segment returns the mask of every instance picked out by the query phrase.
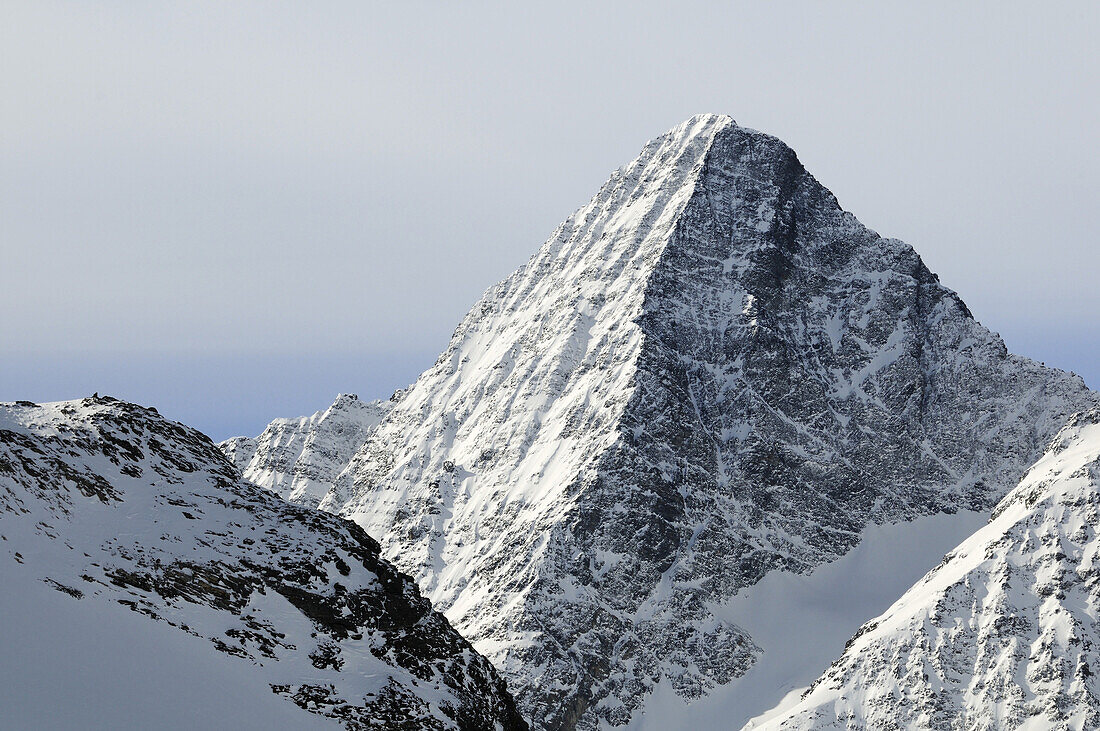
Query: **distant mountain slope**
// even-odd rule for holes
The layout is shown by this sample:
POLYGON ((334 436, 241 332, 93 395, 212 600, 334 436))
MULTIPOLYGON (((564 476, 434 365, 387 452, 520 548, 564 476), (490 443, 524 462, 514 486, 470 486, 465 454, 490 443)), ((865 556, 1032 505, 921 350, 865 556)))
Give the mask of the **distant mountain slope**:
POLYGON ((845 211, 784 143, 717 115, 700 115, 648 143, 636 159, 615 173, 593 199, 567 219, 526 265, 486 293, 459 325, 447 349, 368 435, 319 506, 357 521, 471 641, 504 671, 522 709, 538 728, 556 731, 624 725, 660 682, 689 700, 738 679, 763 652, 735 619, 714 610, 773 570, 802 572, 843 555, 859 541, 865 526, 960 510, 988 510, 1010 489, 1069 415, 1098 402, 1079 378, 1009 354, 1000 338, 977 323, 956 294, 942 286, 909 245, 871 232, 845 211))
POLYGON ((713 606, 715 614, 742 627, 763 652, 744 675, 698 699, 685 699, 676 695, 669 683, 660 684, 633 716, 626 731, 667 731, 674 728, 695 731, 734 731, 799 697, 843 651, 849 639, 868 620, 886 610, 948 552, 989 520, 988 512, 962 511, 920 517, 906 522, 867 526, 859 544, 839 559, 816 567, 809 574, 775 570, 725 603, 713 606))
POLYGON ((275 419, 257 438, 234 437, 218 445, 250 482, 272 491, 293 503, 316 507, 370 433, 391 409, 397 397, 388 401, 362 402, 353 394, 340 394, 331 406, 308 417, 275 419))
MULTIPOLYGON (((105 397, 37 406, 29 403, 0 404, 0 570, 22 578, 34 577, 98 614, 105 604, 121 605, 177 631, 182 644, 190 637, 202 639, 210 654, 238 657, 240 675, 256 674, 271 690, 311 712, 337 720, 350 728, 469 729, 526 729, 496 671, 423 598, 415 585, 379 556, 379 545, 352 522, 288 503, 248 483, 206 437, 144 408, 105 397)), ((288 703, 286 725, 294 725, 296 710, 288 703)), ((116 702, 126 703, 122 676, 116 702)))
POLYGON ((886 612, 863 627, 844 652, 797 705, 758 727, 762 729, 960 729, 975 730, 1050 729, 1095 729, 1100 727, 1100 531, 1100 409, 1075 416, 1013 491, 997 507, 990 522, 954 550, 886 612))

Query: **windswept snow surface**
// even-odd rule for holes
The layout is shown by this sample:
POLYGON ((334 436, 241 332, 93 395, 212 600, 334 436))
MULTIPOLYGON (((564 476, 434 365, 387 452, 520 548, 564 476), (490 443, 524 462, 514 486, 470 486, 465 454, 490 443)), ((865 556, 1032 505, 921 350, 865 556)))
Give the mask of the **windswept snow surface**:
POLYGON ((840 656, 794 706, 771 716, 759 729, 964 729, 968 731, 1071 729, 1082 731, 1100 728, 1100 482, 1100 409, 1074 416, 1013 491, 997 506, 989 523, 960 544, 880 616, 863 626, 840 656))
POLYGON ((526 265, 485 294, 457 328, 447 349, 370 432, 319 506, 357 521, 466 636, 506 674, 522 708, 537 728, 557 731, 624 726, 658 684, 693 702, 744 675, 769 650, 734 614, 716 610, 775 570, 802 574, 847 554, 870 526, 965 510, 988 511, 1015 484, 1070 414, 1098 403, 1079 378, 1009 354, 1000 338, 979 325, 956 294, 943 286, 909 246, 866 229, 815 180, 783 142, 717 115, 699 115, 652 141, 561 226, 526 265))
MULTIPOLYGON (((359 728, 378 723, 384 727, 468 731, 526 728, 496 671, 424 599, 413 582, 380 557, 378 544, 353 523, 322 512, 293 505, 245 481, 209 439, 148 409, 104 397, 50 404, 0 404, 0 559, 5 593, 16 592, 34 580, 70 603, 45 602, 36 628, 32 609, 40 590, 9 600, 14 625, 3 628, 5 672, 20 672, 14 658, 38 648, 46 654, 66 635, 74 642, 73 661, 54 655, 55 675, 40 663, 28 668, 58 687, 74 687, 77 695, 55 697, 59 723, 82 694, 106 692, 97 705, 129 705, 129 694, 156 683, 178 680, 209 669, 212 680, 235 672, 241 679, 221 687, 211 698, 211 713, 230 691, 240 691, 242 710, 254 705, 263 718, 275 713, 275 704, 255 699, 261 685, 284 706, 283 720, 274 727, 297 727, 304 710, 359 728), (152 658, 137 656, 112 689, 103 690, 126 650, 163 652, 155 661, 178 667, 147 671, 152 658), (105 634, 88 636, 82 643, 49 623, 78 615, 77 627, 102 618, 105 634), (100 667, 76 666, 113 639, 121 643, 106 650, 100 667), (157 628, 134 630, 134 645, 121 638, 139 621, 157 628), (124 619, 117 614, 124 606, 132 613, 124 619)), ((180 708, 203 687, 165 685, 156 691, 167 707, 180 708)), ((92 715, 105 723, 130 711, 100 706, 92 715)), ((20 713, 34 713, 24 704, 40 696, 33 694, 19 704, 20 713)), ((137 709, 152 701, 140 697, 132 703, 137 709)))

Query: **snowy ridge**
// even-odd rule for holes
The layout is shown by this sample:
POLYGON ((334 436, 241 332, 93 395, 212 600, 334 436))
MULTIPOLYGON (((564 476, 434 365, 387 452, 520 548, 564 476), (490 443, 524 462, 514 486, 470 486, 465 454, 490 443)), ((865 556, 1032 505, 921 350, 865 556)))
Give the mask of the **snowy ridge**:
POLYGON ((1094 729, 1100 726, 1100 635, 1097 624, 1100 600, 1100 409, 1074 416, 1013 491, 997 507, 990 522, 948 554, 944 560, 879 617, 866 624, 850 642, 846 650, 796 705, 757 727, 761 729, 1057 729, 1094 729))
POLYGON ((647 144, 637 159, 615 173, 596 196, 564 222, 528 264, 485 294, 458 327, 447 349, 368 436, 319 506, 358 521, 463 633, 505 673, 524 713, 542 730, 624 726, 659 683, 690 701, 741 677, 763 652, 734 616, 715 610, 772 571, 807 572, 848 552, 867 526, 962 510, 987 511, 1011 488, 1070 414, 1098 403, 1079 378, 1009 354, 999 338, 976 322, 956 294, 942 286, 909 246, 866 229, 815 180, 784 143, 718 115, 700 115, 647 144))
MULTIPOLYGON (((196 641, 205 646, 207 655, 237 658, 237 674, 258 676, 271 690, 303 708, 356 729, 378 721, 393 727, 448 729, 526 728, 496 671, 424 600, 414 583, 379 557, 379 546, 356 525, 330 515, 292 505, 245 481, 208 438, 139 406, 101 397, 42 405, 0 404, 0 568, 10 588, 34 579, 102 616, 106 606, 125 607, 178 633, 181 656, 195 656, 196 641)), ((288 702, 285 723, 293 725, 297 710, 288 702)))
POLYGON ((316 507, 330 489, 332 484, 373 429, 391 409, 399 394, 389 401, 362 402, 353 394, 340 394, 331 406, 308 417, 275 419, 257 438, 234 437, 218 445, 249 481, 267 489, 296 504, 316 507))

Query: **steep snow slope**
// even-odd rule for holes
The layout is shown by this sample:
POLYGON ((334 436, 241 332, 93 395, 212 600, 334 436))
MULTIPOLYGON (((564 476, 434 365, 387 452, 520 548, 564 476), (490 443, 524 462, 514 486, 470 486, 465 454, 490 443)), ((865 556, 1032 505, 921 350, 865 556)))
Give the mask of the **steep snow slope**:
POLYGON ((1074 416, 1014 490, 997 507, 990 522, 954 550, 888 610, 856 633, 845 651, 795 707, 759 726, 763 729, 1094 729, 1100 727, 1100 625, 1100 536, 1100 409, 1074 416))
POLYGON ((784 143, 720 116, 697 116, 646 145, 637 159, 615 173, 593 200, 568 218, 526 266, 486 293, 458 327, 447 349, 365 440, 319 506, 359 522, 476 646, 503 669, 523 709, 540 729, 566 729, 625 724, 658 682, 691 700, 741 676, 764 652, 737 619, 714 610, 773 570, 804 572, 847 553, 868 525, 961 510, 988 510, 1017 480, 1069 414, 1098 402, 1078 378, 1008 354, 1001 340, 976 322, 956 295, 942 286, 910 247, 862 227, 803 167, 784 143))
MULTIPOLYGON (((379 546, 353 523, 317 511, 293 506, 246 481, 205 436, 160 417, 155 411, 104 397, 37 406, 29 403, 0 404, 0 563, 6 576, 32 577, 102 615, 104 605, 124 606, 173 630, 193 658, 195 642, 201 640, 208 654, 237 657, 237 673, 254 676, 271 690, 308 710, 358 728, 379 722, 394 727, 449 729, 526 728, 495 670, 428 604, 412 582, 379 557, 379 546)), ((288 702, 285 725, 294 725, 297 712, 288 702)), ((119 686, 114 702, 126 704, 127 687, 119 686)), ((67 668, 58 670, 59 683, 71 677, 67 668)), ((74 650, 74 658, 88 654, 86 647, 74 650)), ((163 646, 167 632, 155 636, 163 646)))
POLYGON ((399 394, 389 401, 362 402, 353 394, 340 394, 331 406, 309 417, 276 419, 256 438, 234 437, 218 445, 249 481, 267 489, 296 504, 316 507, 366 438, 393 406, 399 394))

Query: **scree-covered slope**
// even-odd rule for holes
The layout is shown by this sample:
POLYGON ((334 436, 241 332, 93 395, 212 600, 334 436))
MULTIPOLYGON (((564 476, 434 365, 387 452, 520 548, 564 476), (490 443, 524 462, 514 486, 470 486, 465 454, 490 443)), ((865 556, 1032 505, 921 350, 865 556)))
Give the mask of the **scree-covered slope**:
POLYGON ((1013 491, 997 506, 989 523, 952 551, 884 614, 867 623, 850 642, 846 650, 794 707, 758 727, 762 729, 961 729, 981 731, 1028 729, 1094 729, 1100 727, 1100 628, 1100 454, 1100 409, 1075 415, 1013 491))
POLYGON ((847 553, 867 526, 962 510, 988 510, 1010 489, 1069 415, 1098 401, 1079 378, 1009 354, 905 244, 868 231, 811 176, 784 143, 717 115, 701 115, 654 139, 589 202, 566 220, 526 265, 486 293, 459 325, 447 349, 371 431, 319 505, 358 522, 470 640, 504 671, 524 713, 542 730, 625 725, 658 682, 690 700, 739 678, 764 652, 721 606, 771 571, 804 572, 847 553))
MULTIPOLYGON (((285 726, 308 725, 296 706, 353 728, 490 730, 527 728, 498 674, 421 595, 414 582, 380 557, 378 544, 353 522, 292 504, 244 481, 208 437, 159 416, 155 411, 108 398, 95 398, 41 405, 24 402, 0 405, 0 567, 8 590, 31 582, 50 588, 73 605, 57 616, 102 617, 108 637, 119 635, 120 619, 104 607, 126 607, 143 621, 165 627, 154 632, 135 631, 135 648, 159 648, 171 653, 159 662, 180 666, 171 672, 155 669, 163 678, 184 677, 195 667, 227 675, 225 662, 234 657, 241 687, 263 685, 285 700, 285 726)), ((128 668, 113 650, 103 653, 103 672, 113 673, 113 695, 97 698, 89 719, 111 706, 142 706, 128 694, 150 685, 139 658, 128 668)), ((73 665, 58 657, 55 670, 59 689, 73 686, 73 665)), ((68 695, 60 692, 43 719, 63 717, 68 695)), ((33 619, 15 603, 15 628, 25 635, 33 619)), ((99 636, 73 647, 71 659, 86 658, 99 636)), ((43 624, 33 630, 52 638, 56 632, 45 620, 58 612, 43 606, 43 624)), ((13 635, 3 642, 13 657, 27 642, 13 635)), ((274 711, 269 703, 257 703, 257 714, 270 719, 274 711)), ((226 703, 219 688, 210 703, 226 703)), ((193 687, 177 691, 194 699, 193 687)), ((257 701, 242 695, 243 706, 257 701)), ((172 689, 156 688, 170 698, 172 689)))

